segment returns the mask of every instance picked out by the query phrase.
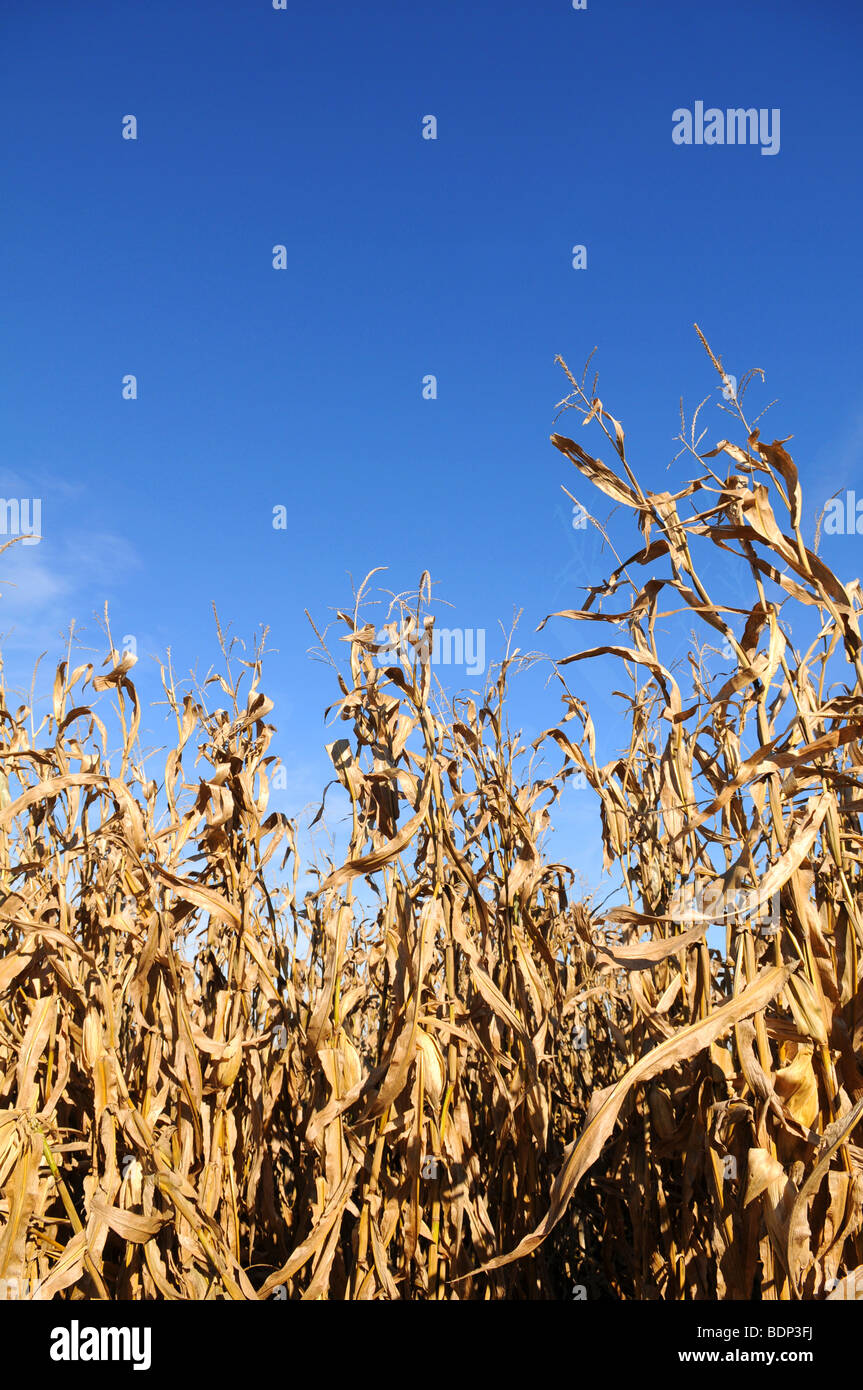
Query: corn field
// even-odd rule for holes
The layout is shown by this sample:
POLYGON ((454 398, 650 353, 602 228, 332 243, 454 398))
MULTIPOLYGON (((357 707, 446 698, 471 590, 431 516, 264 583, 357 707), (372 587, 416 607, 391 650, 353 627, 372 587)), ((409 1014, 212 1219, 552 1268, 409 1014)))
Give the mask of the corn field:
POLYGON ((634 522, 632 552, 548 624, 572 637, 573 654, 554 663, 547 728, 531 741, 509 727, 508 692, 526 658, 511 645, 478 694, 451 698, 436 685, 429 656, 431 583, 394 603, 387 622, 398 654, 387 664, 361 588, 345 612, 332 665, 343 732, 328 748, 350 837, 342 862, 300 863, 297 824, 269 806, 275 760, 262 638, 246 654, 220 632, 224 664, 202 687, 178 684, 170 662, 160 672, 176 738, 157 766, 142 754, 133 659, 110 648, 104 665, 76 664, 71 643, 57 667, 49 713, 0 699, 0 1281, 18 1281, 40 1300, 240 1300, 796 1300, 863 1296, 863 971, 861 583, 837 578, 802 537, 803 501, 797 470, 783 442, 765 443, 744 412, 745 381, 731 409, 735 436, 702 453, 697 417, 680 434, 690 477, 673 492, 642 491, 620 424, 566 364, 567 400, 611 465, 561 433, 551 439, 579 483, 634 522), (576 866, 551 861, 544 842, 576 779, 594 800, 605 866, 621 885, 618 905, 602 910, 578 896, 576 866), (620 750, 598 763, 597 730, 577 682, 582 661, 614 659, 627 712, 620 750), (684 611, 694 626, 685 679, 661 651, 664 614, 684 611), (701 553, 745 580, 747 605, 729 603, 698 576, 701 553))

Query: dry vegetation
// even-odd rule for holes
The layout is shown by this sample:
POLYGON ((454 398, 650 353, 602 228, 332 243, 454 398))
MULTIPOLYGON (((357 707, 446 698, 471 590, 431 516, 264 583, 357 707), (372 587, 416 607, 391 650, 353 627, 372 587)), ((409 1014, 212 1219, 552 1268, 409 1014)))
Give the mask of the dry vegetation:
POLYGON ((614 470, 560 434, 553 444, 639 525, 639 549, 559 621, 607 624, 602 638, 555 668, 565 709, 530 750, 507 729, 506 688, 520 657, 510 652, 478 700, 435 697, 426 633, 429 586, 391 613, 403 657, 384 667, 361 600, 340 617, 347 645, 338 710, 348 729, 330 751, 352 821, 349 853, 300 896, 295 826, 268 808, 272 705, 261 691, 263 644, 245 661, 223 640, 222 711, 207 712, 204 688, 181 693, 169 666, 161 672, 177 735, 154 780, 138 746, 139 706, 128 659, 112 651, 104 675, 68 656, 58 667, 49 715, 0 705, 0 1279, 29 1281, 38 1298, 538 1299, 609 1296, 620 1299, 816 1299, 850 1292, 863 1259, 861 748, 863 701, 859 582, 842 583, 803 541, 798 473, 781 443, 766 444, 732 402, 741 440, 700 454, 694 426, 684 440, 693 480, 673 494, 643 492, 626 457, 623 431, 590 389, 570 376, 572 405, 609 439, 614 470), (575 899, 572 874, 542 852, 551 811, 582 773, 598 800, 606 864, 621 876, 628 904, 600 913, 575 899), (625 750, 599 766, 590 711, 567 684, 579 661, 605 653, 616 657, 629 689, 625 750), (666 611, 688 608, 699 631, 731 656, 720 675, 696 641, 686 682, 677 682, 657 649, 655 622, 666 611), (747 573, 752 603, 736 613, 698 579, 694 552, 710 548, 747 573), (806 651, 791 642, 812 627, 806 651))

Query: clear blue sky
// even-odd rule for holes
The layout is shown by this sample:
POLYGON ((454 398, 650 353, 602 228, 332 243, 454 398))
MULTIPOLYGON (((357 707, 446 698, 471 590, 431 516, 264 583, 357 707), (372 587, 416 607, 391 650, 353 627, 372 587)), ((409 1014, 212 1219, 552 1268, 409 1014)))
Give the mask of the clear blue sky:
MULTIPOLYGON (((0 614, 9 675, 23 681, 39 651, 57 659, 60 633, 74 617, 100 647, 92 613, 108 599, 115 635, 136 635, 144 697, 156 696, 146 657, 170 646, 179 672, 215 659, 211 599, 241 636, 269 623, 274 647, 266 679, 291 784, 277 804, 295 813, 327 779, 323 710, 338 694, 330 672, 308 660, 307 607, 322 622, 373 565, 389 566, 381 582, 401 591, 430 569, 449 625, 486 629, 489 659, 499 654, 498 624, 523 607, 522 644, 562 655, 594 637, 560 621, 533 635, 546 612, 579 604, 585 553, 562 482, 604 518, 610 510, 547 441, 566 382, 552 360, 559 351, 576 370, 596 344, 600 396, 622 421, 644 486, 669 487, 681 394, 690 409, 718 384, 691 327, 697 319, 730 372, 765 368, 766 437, 791 435, 807 498, 806 534, 831 491, 863 485, 860 356, 861 176, 859 98, 863 19, 853 0, 817 7, 799 0, 694 5, 691 0, 590 0, 584 12, 564 0, 447 0, 431 5, 248 1, 60 4, 4 0, 0 22, 2 333, 0 337, 0 494, 42 500, 42 542, 0 556, 0 614), (781 150, 673 144, 672 111, 705 106, 781 109, 781 150), (287 505, 289 530, 272 530, 272 508, 287 505), (572 269, 572 245, 587 245, 587 270, 572 269), (137 376, 138 400, 121 399, 125 374, 137 376), (272 269, 272 247, 287 246, 288 270, 272 269), (126 114, 138 118, 138 140, 120 138, 126 114), (426 114, 438 119, 437 141, 420 138, 426 114), (438 399, 422 399, 422 378, 437 376, 438 399)), ((591 876, 600 861, 595 803, 575 795, 562 815, 591 876)), ((556 693, 527 678, 514 709, 530 738, 560 717, 556 693)), ((574 668, 610 747, 609 680, 574 668)), ((822 549, 841 574, 859 573, 861 538, 840 537, 822 549)), ((599 451, 571 412, 557 427, 599 451)), ((714 411, 710 442, 727 427, 714 411)))

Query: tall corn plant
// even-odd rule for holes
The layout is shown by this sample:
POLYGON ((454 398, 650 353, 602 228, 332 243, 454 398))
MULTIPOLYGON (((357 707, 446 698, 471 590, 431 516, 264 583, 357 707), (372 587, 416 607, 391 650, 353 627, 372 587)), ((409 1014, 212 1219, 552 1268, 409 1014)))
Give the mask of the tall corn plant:
MULTIPOLYGON (((606 1176, 593 1204, 608 1284, 622 1296, 642 1298, 787 1298, 861 1295, 861 1122, 863 1100, 860 950, 863 939, 860 819, 863 713, 859 579, 844 585, 802 540, 803 500, 797 469, 781 442, 764 443, 742 409, 748 380, 731 397, 746 447, 725 440, 700 455, 696 415, 680 441, 699 474, 675 493, 644 493, 627 458, 624 431, 597 396, 563 366, 573 389, 561 406, 582 410, 584 425, 599 425, 616 457, 616 471, 561 434, 552 442, 600 492, 630 510, 642 534, 642 545, 589 593, 582 608, 559 615, 580 623, 612 623, 615 634, 559 663, 560 669, 608 653, 622 661, 631 683, 628 750, 603 767, 559 731, 555 736, 599 796, 606 864, 619 866, 629 902, 604 918, 624 945, 601 952, 628 1015, 621 1039, 633 1062, 617 1086, 593 1100, 591 1117, 558 1175, 548 1216, 537 1234, 517 1247, 522 1256, 553 1226, 591 1165, 606 1176), (710 643, 692 635, 691 680, 681 688, 656 645, 656 621, 683 607, 730 659, 730 669, 713 677, 704 658, 710 643), (692 555, 696 545, 718 548, 724 565, 741 565, 751 581, 751 607, 731 609, 701 581, 692 555), (792 632, 814 627, 812 643, 802 655, 791 644, 792 632), (725 950, 708 947, 710 924, 724 927, 725 950), (723 456, 729 465, 724 477, 711 463, 723 456)), ((567 688, 571 716, 593 730, 567 688)), ((704 343, 724 386, 730 379, 704 343)))

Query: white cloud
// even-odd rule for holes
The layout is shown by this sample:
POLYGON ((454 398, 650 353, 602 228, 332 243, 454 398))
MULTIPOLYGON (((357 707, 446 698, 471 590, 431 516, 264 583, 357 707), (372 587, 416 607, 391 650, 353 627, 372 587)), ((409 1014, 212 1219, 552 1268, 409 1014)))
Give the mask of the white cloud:
POLYGON ((0 642, 8 671, 11 665, 21 679, 39 653, 47 652, 49 661, 60 658, 63 637, 73 619, 79 631, 85 626, 90 640, 101 651, 105 644, 94 633, 93 613, 102 611, 106 598, 110 606, 119 574, 140 568, 141 560, 123 538, 109 533, 67 534, 58 539, 45 534, 39 544, 16 542, 0 553, 0 642))

